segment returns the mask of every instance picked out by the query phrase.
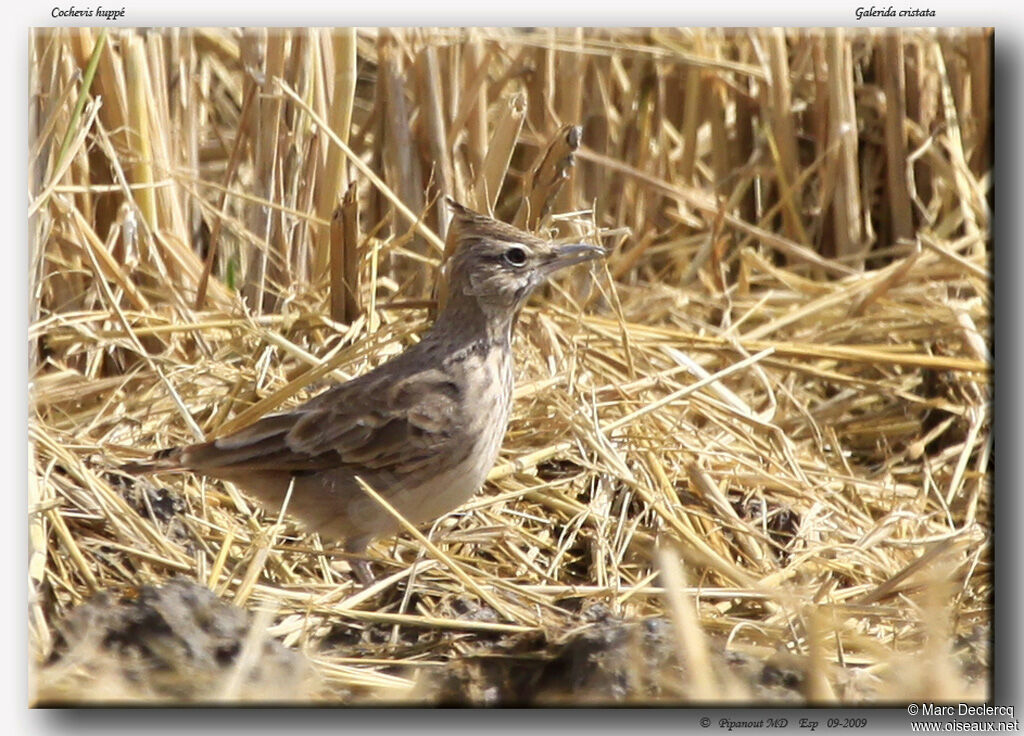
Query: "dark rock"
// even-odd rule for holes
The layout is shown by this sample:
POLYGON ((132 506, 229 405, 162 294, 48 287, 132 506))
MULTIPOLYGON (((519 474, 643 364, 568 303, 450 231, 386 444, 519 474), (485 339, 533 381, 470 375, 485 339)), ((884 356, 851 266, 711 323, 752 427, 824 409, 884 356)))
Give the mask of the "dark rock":
MULTIPOLYGON (((104 680, 104 687, 92 693, 85 689, 76 696, 73 685, 66 693, 61 687, 40 693, 41 697, 73 701, 109 697, 126 700, 171 699, 181 701, 203 701, 223 697, 229 678, 235 675, 250 630, 251 618, 245 610, 221 601, 212 591, 185 578, 175 578, 161 587, 143 586, 135 597, 125 596, 118 600, 103 592, 73 610, 59 626, 60 640, 40 680, 47 682, 47 669, 57 673, 63 665, 72 663, 89 678, 104 680)), ((294 699, 302 695, 301 687, 309 672, 305 658, 264 636, 254 657, 245 661, 244 679, 229 697, 273 701, 294 699)))

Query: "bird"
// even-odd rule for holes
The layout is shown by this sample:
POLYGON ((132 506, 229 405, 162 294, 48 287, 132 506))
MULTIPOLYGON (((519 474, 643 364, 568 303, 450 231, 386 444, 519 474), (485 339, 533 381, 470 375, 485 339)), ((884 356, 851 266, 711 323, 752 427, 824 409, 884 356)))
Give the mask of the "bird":
POLYGON ((400 522, 361 488, 360 479, 412 523, 419 525, 435 519, 467 502, 482 486, 498 455, 511 412, 514 381, 512 342, 516 322, 531 293, 557 271, 607 255, 603 247, 584 243, 558 244, 479 213, 449 198, 450 222, 446 245, 447 298, 429 331, 414 345, 367 373, 329 388, 296 408, 264 417, 241 429, 210 441, 160 450, 147 461, 124 464, 120 469, 133 475, 185 470, 232 483, 278 514, 288 497, 286 512, 326 539, 340 543, 350 559, 350 569, 365 587, 376 579, 363 553, 373 539, 400 531, 400 522))

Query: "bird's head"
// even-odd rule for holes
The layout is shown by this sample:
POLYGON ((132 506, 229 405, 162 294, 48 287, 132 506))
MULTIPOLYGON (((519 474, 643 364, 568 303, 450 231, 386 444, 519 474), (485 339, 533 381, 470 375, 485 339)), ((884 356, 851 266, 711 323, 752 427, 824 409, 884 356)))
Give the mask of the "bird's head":
POLYGON ((449 298, 468 297, 476 301, 484 312, 491 317, 507 316, 514 319, 534 289, 557 271, 572 265, 604 256, 607 252, 599 246, 584 244, 556 244, 475 212, 449 199, 448 204, 453 213, 449 234, 450 245, 453 249, 447 267, 449 298))

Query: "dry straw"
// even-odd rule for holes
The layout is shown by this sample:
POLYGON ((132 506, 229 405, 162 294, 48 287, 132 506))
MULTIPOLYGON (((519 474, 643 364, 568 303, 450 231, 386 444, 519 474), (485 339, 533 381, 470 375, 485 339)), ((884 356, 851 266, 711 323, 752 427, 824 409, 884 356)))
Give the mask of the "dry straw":
MULTIPOLYGON (((774 698, 763 686, 769 663, 785 656, 797 675, 790 696, 817 702, 905 701, 934 688, 956 701, 988 693, 986 634, 991 624, 991 33, 983 30, 417 30, 68 29, 37 30, 30 35, 31 463, 29 498, 32 658, 39 665, 62 651, 61 621, 98 590, 120 595, 181 575, 262 613, 216 697, 238 696, 263 636, 306 654, 316 675, 308 699, 350 702, 430 700, 549 702, 561 696, 545 685, 526 690, 478 679, 500 667, 543 670, 582 635, 642 620, 667 622, 664 657, 626 657, 622 688, 562 694, 570 702, 774 698), (500 461, 480 496, 426 530, 430 551, 408 533, 371 547, 381 581, 366 591, 355 589, 339 552, 289 522, 264 513, 232 487, 189 476, 162 479, 166 492, 114 469, 156 448, 215 436, 371 368, 418 338, 433 307, 446 226, 444 194, 557 237, 598 241, 614 249, 606 268, 568 276, 532 300, 517 329, 517 402, 500 461), (763 665, 747 680, 734 667, 738 655, 763 665)), ((62 699, 158 697, 151 688, 93 687, 97 653, 37 670, 38 698, 62 699)))

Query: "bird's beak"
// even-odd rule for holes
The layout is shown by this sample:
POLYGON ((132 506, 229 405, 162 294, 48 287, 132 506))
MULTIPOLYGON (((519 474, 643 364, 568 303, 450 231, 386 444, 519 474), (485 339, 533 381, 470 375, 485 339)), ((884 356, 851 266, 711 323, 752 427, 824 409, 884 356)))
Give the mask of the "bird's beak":
POLYGON ((606 256, 607 252, 603 247, 587 244, 569 244, 556 247, 553 253, 553 257, 544 265, 544 270, 548 274, 579 263, 606 256))

